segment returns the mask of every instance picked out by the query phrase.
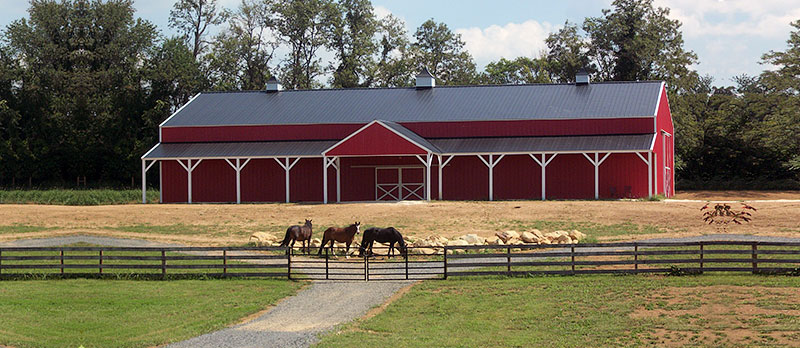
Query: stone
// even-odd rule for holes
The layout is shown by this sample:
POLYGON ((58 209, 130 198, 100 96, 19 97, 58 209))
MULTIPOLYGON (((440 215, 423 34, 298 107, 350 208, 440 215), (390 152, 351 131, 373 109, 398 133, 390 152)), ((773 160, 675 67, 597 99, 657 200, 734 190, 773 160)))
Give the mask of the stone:
POLYGON ((570 244, 572 243, 572 239, 567 235, 559 235, 555 241, 559 242, 557 243, 560 244, 570 244))
POLYGON ((521 240, 526 243, 534 243, 538 244, 540 239, 539 237, 538 237, 534 234, 530 232, 523 232, 521 235, 521 240))
POLYGON ((508 241, 517 238, 517 240, 520 236, 518 232, 514 231, 506 231, 504 232, 499 232, 495 234, 498 238, 502 239, 504 243, 508 243, 508 241))
POLYGON ((486 240, 486 244, 491 245, 504 245, 504 244, 503 240, 497 237, 493 237, 491 238, 486 240))
POLYGON ((482 245, 485 243, 486 239, 475 234, 468 234, 463 236, 459 237, 459 239, 465 241, 470 245, 482 245))
POLYGON ((267 233, 263 232, 254 232, 250 237, 248 242, 253 243, 257 246, 269 246, 275 239, 273 236, 267 233))
POLYGON ((577 230, 573 230, 569 232, 569 237, 574 240, 577 241, 579 241, 585 238, 587 236, 584 234, 577 230))
POLYGON ((531 233, 539 239, 543 239, 544 237, 544 236, 541 231, 537 229, 534 229, 529 232, 531 233))

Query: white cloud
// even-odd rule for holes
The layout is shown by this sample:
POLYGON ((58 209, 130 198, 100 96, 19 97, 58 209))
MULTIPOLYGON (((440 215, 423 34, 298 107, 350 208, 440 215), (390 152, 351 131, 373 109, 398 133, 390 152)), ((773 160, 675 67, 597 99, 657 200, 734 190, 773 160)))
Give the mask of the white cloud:
POLYGON ((508 23, 502 26, 492 25, 483 29, 476 27, 456 29, 456 33, 461 34, 463 40, 466 44, 466 48, 473 56, 479 65, 483 65, 501 58, 513 59, 519 56, 535 57, 546 48, 545 40, 550 33, 558 28, 546 22, 541 23, 534 20, 529 20, 522 23, 508 23))
POLYGON ((770 0, 766 1, 742 0, 722 0, 714 1, 692 0, 656 0, 656 5, 662 7, 669 7, 671 11, 670 17, 680 20, 683 24, 682 30, 687 37, 727 36, 729 37, 750 36, 768 38, 785 38, 791 28, 789 23, 800 18, 800 3, 796 0, 770 0))

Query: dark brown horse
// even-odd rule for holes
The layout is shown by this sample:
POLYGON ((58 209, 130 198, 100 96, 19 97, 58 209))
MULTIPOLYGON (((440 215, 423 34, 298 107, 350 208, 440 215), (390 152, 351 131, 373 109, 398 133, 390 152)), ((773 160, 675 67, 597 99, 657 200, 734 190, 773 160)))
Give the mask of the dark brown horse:
POLYGON ((390 247, 387 256, 392 257, 394 253, 394 247, 396 242, 399 250, 403 256, 407 256, 407 247, 400 232, 393 227, 383 228, 373 227, 364 231, 359 250, 359 256, 363 256, 366 251, 368 256, 373 256, 372 249, 374 242, 385 243, 389 243, 390 247))
POLYGON ((312 220, 306 219, 303 226, 295 225, 288 227, 284 239, 280 245, 281 247, 286 246, 293 247, 296 240, 302 242, 301 253, 305 249, 305 253, 310 253, 310 247, 312 235, 312 220))
POLYGON ((318 254, 321 255, 323 250, 328 242, 330 242, 330 253, 335 256, 335 253, 333 249, 334 242, 341 242, 346 243, 346 249, 345 254, 346 258, 349 258, 349 248, 353 241, 355 235, 360 233, 360 222, 356 222, 344 228, 335 227, 331 227, 325 230, 320 248, 318 254))

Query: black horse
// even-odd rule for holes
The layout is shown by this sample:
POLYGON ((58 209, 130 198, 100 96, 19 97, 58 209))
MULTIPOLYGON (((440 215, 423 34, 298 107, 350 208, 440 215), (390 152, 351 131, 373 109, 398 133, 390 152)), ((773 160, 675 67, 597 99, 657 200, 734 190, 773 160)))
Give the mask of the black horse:
POLYGON ((312 232, 312 220, 306 219, 303 226, 295 225, 289 227, 286 232, 285 237, 280 246, 282 247, 286 246, 293 247, 296 240, 302 242, 301 252, 305 251, 306 253, 310 253, 311 242, 312 232), (306 242, 308 244, 306 247, 306 242))
POLYGON ((389 243, 390 247, 388 254, 389 258, 394 255, 394 246, 396 242, 398 245, 398 249, 404 257, 407 255, 407 247, 400 232, 393 227, 383 228, 373 227, 364 231, 359 250, 359 256, 363 256, 366 250, 370 256, 373 255, 372 248, 374 242, 385 243, 389 243))

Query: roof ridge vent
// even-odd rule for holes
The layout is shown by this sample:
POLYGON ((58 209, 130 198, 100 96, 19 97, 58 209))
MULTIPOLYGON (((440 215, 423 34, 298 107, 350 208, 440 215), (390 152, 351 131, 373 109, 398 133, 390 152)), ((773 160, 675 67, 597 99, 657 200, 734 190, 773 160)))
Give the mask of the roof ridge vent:
POLYGON ((575 82, 576 86, 585 85, 589 85, 590 83, 590 79, 589 74, 586 69, 582 67, 576 74, 575 78, 575 82))
POLYGON ((274 93, 278 92, 282 90, 282 85, 278 79, 273 76, 267 81, 266 86, 266 92, 269 93, 274 93))
POLYGON ((435 76, 433 76, 427 68, 428 67, 424 67, 421 71, 416 77, 416 89, 430 89, 435 87, 435 76))

